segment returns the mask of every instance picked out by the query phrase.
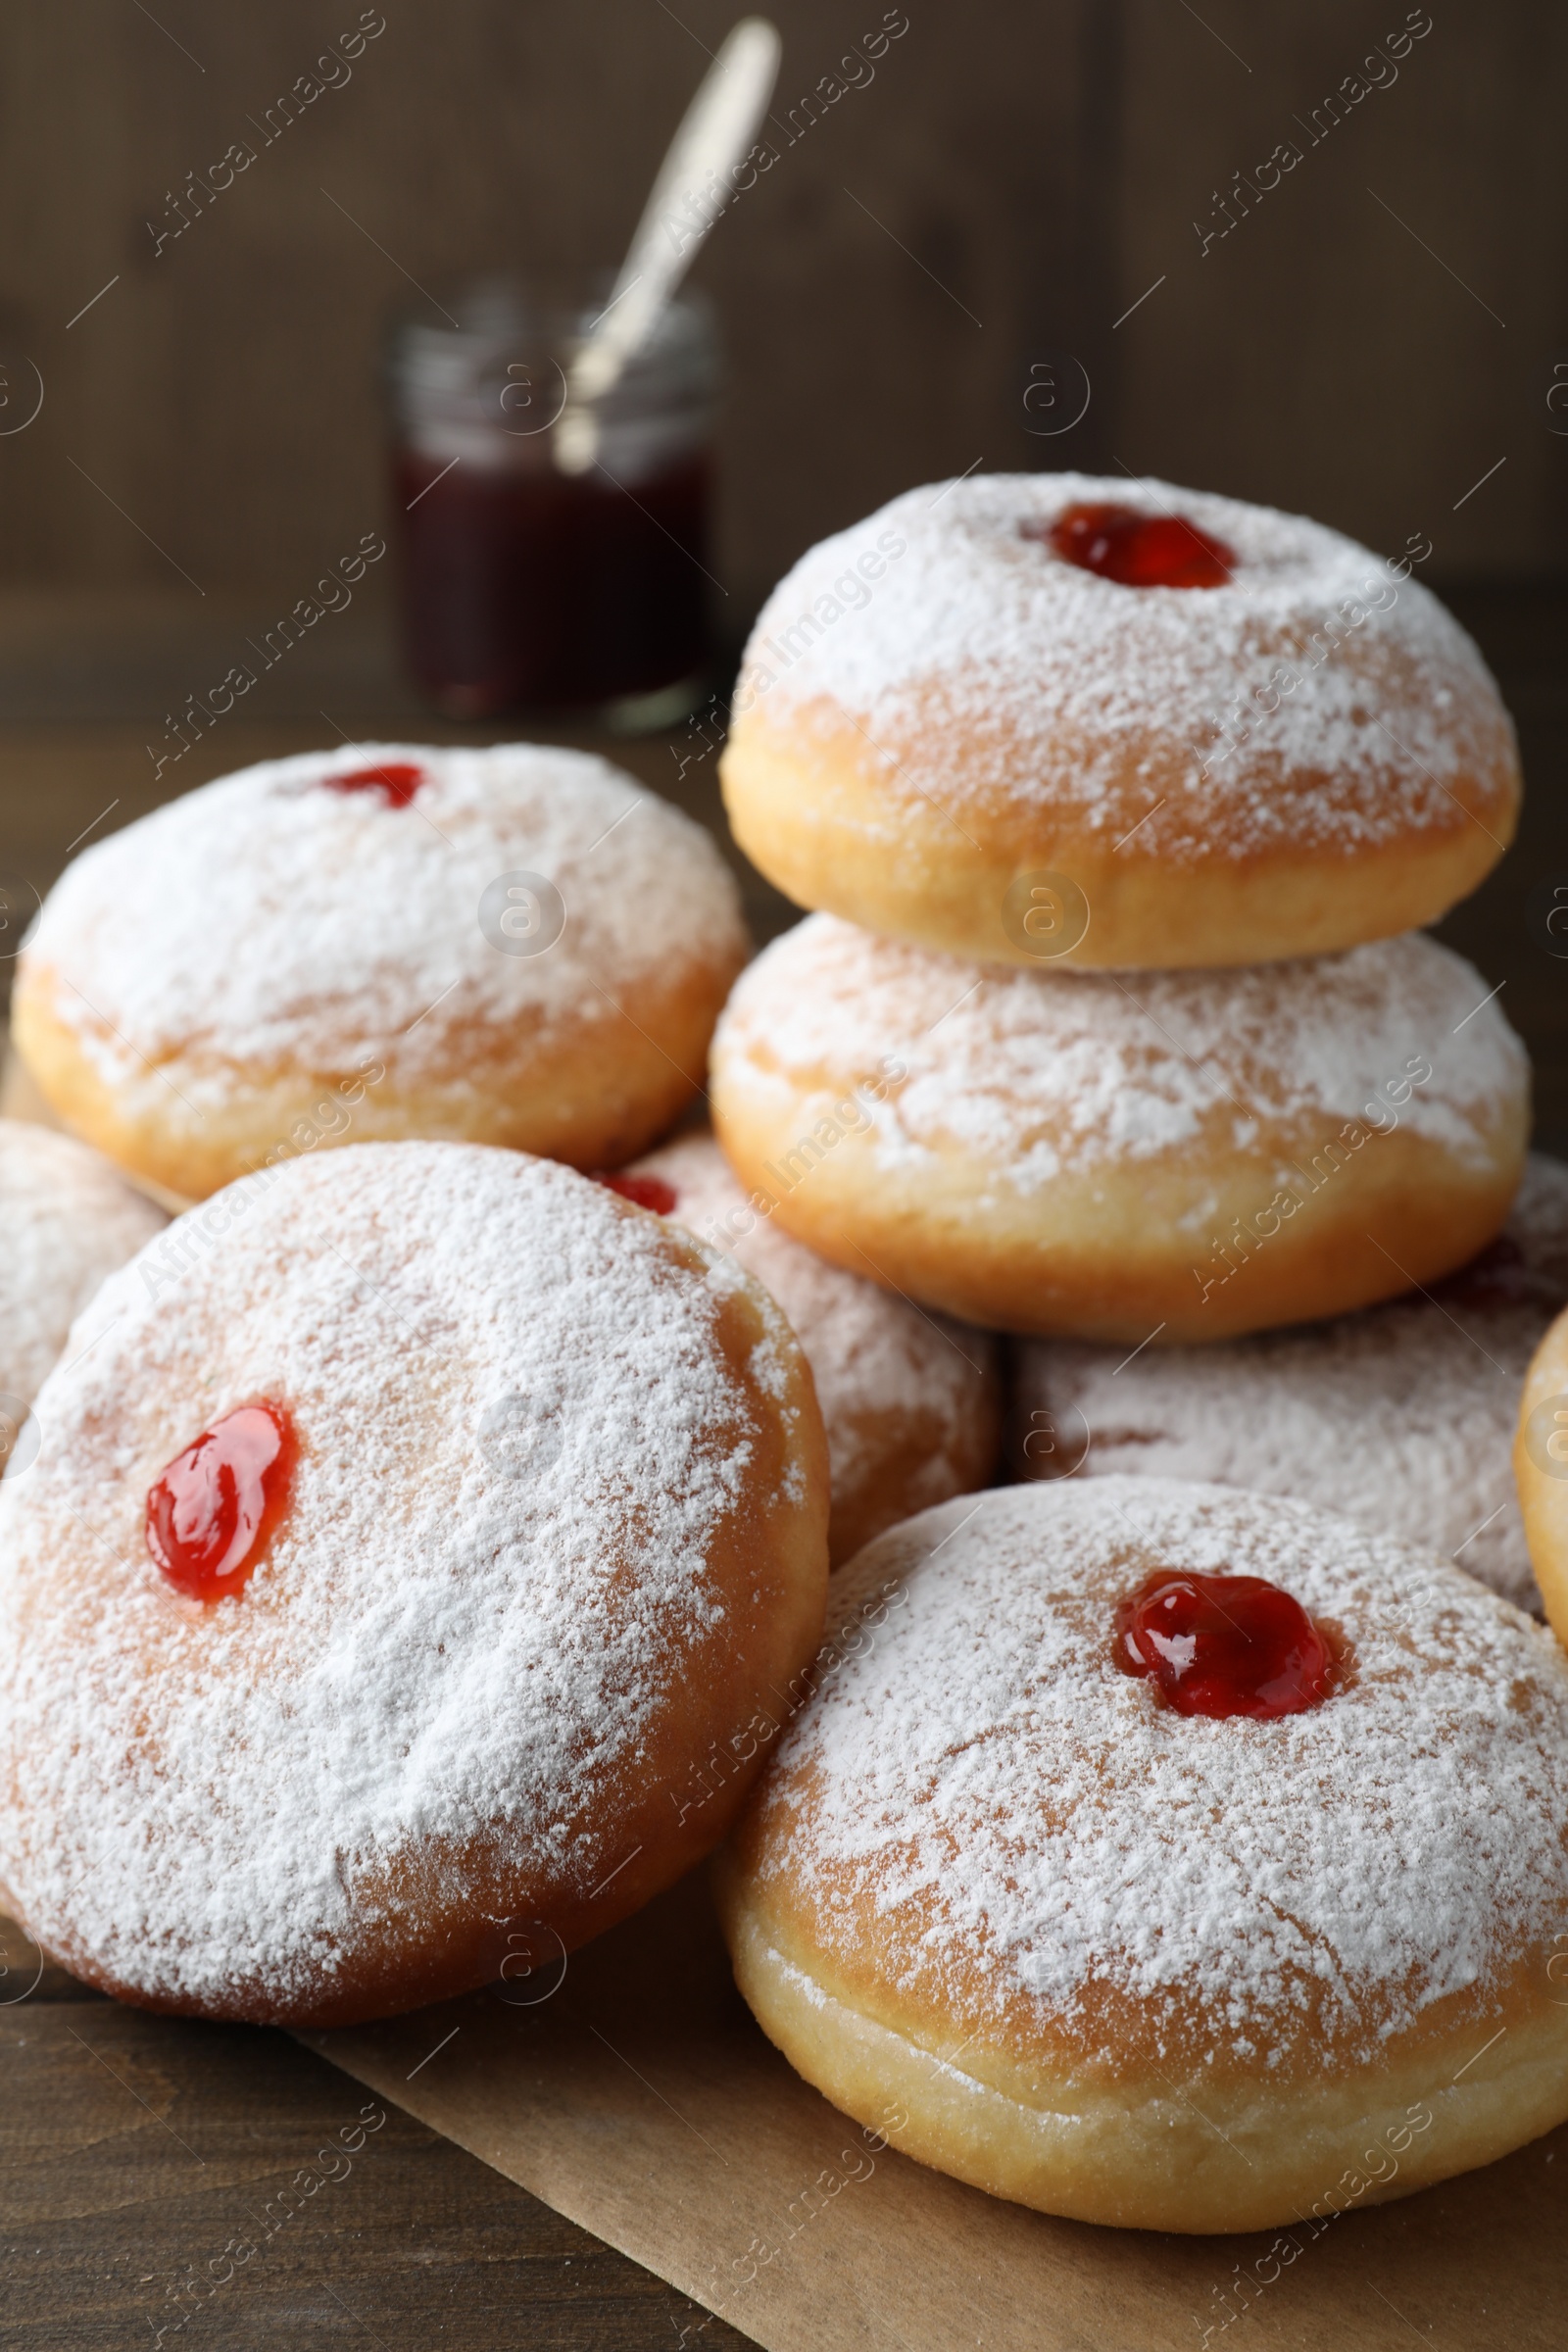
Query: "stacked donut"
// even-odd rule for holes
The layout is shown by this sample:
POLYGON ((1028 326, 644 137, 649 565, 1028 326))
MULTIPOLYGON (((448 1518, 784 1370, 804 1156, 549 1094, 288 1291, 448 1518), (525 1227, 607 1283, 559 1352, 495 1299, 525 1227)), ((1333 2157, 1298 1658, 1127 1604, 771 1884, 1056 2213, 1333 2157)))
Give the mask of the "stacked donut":
POLYGON ((910 494, 807 556, 773 595, 747 655, 722 779, 735 836, 772 881, 817 912, 758 959, 736 988, 714 1042, 712 1105, 720 1140, 745 1184, 771 1198, 780 1223, 829 1256, 981 1324, 1134 1346, 1215 1340, 1361 1306, 1446 1275, 1494 1237, 1518 1184, 1528 1129, 1524 1054, 1476 972, 1417 932, 1482 878, 1511 835, 1520 794, 1512 727, 1474 645, 1419 583, 1324 527, 1214 496, 1064 475, 978 478, 910 494))
MULTIPOLYGON (((1045 2210, 1141 2227, 1220 2230, 1318 2217, 1442 2180, 1568 2117, 1568 1661, 1516 1604, 1540 1604, 1507 1470, 1519 1385, 1568 1293, 1568 1169, 1528 1163, 1528 1061, 1483 977, 1419 931, 1481 880, 1511 838, 1520 793, 1512 727, 1474 645, 1409 572, 1308 521, 1152 482, 983 476, 912 493, 807 556, 773 595, 747 655, 722 779, 736 838, 771 879, 813 912, 743 973, 717 1028, 710 1089, 716 1133, 755 1207, 815 1250, 931 1307, 1018 1335, 1012 1460, 1030 1486, 952 1502, 880 1539, 835 1584, 827 1668, 726 1848, 717 1886, 739 1983, 767 2033, 835 2102, 933 2165, 1045 2210)), ((1533 1376, 1532 1461, 1555 1442, 1568 1479, 1568 1317, 1533 1376)), ((1568 1558, 1568 1482, 1533 1500, 1568 1558)))
POLYGON ((1513 833, 1520 791, 1512 726, 1476 648, 1402 562, 1390 564, 1314 522, 1163 485, 1062 476, 980 477, 906 497, 803 559, 762 614, 742 680, 723 780, 736 836, 776 882, 818 909, 744 973, 718 1025, 712 1094, 717 1132, 738 1172, 799 1239, 932 1306, 1018 1334, 1011 1457, 1021 1477, 1140 1470, 1239 1483, 1348 1509, 1370 1526, 1428 1540, 1520 1602, 1539 1604, 1508 1471, 1508 1433, 1529 1357, 1568 1293, 1568 1174, 1542 1161, 1519 1194, 1529 1124, 1527 1058, 1482 975, 1418 930, 1484 875, 1513 833))

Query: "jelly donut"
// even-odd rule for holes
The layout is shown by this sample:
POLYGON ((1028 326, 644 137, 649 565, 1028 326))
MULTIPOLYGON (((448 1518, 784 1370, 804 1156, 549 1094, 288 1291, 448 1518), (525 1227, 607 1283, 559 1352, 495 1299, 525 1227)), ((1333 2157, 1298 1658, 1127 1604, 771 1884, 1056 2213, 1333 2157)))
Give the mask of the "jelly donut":
POLYGON ((108 1284, 118 1314, 98 1348, 47 1381, 37 1408, 44 1441, 28 1477, 0 1485, 0 1877, 32 1936, 90 1984, 150 2009, 322 2027, 391 2013, 497 1979, 517 1936, 536 1953, 569 1951, 687 1870, 723 1832, 760 1751, 736 1737, 817 1645, 826 1581, 827 1458, 808 1374, 781 1313, 733 1261, 564 1166, 479 1146, 412 1143, 350 1148, 247 1178, 177 1222, 108 1284), (688 1793, 718 1743, 734 1747, 703 1803, 688 1793))
POLYGON ((606 1181, 733 1255, 781 1305, 810 1366, 827 1436, 832 1485, 829 1558, 840 1565, 887 1527, 957 1493, 986 1485, 996 1467, 1001 1440, 1001 1391, 996 1343, 989 1335, 930 1314, 827 1261, 790 1237, 749 1201, 710 1136, 682 1138, 606 1181))
POLYGON ((1514 1488, 1511 1453, 1520 1392, 1537 1347, 1568 1298, 1568 1165, 1533 1154, 1503 1233, 1467 1265, 1422 1292, 1329 1322, 1265 1333, 1212 1348, 1148 1348, 1127 1363, 1124 1350, 1069 1341, 1027 1341, 1017 1349, 1009 1450, 1020 1477, 1127 1473, 1218 1482, 1319 1505, 1441 1554, 1527 1610, 1542 1609, 1514 1488))
POLYGON ((1568 1312, 1562 1312, 1545 1332, 1529 1367, 1518 1405, 1512 1461, 1528 1548, 1541 1591, 1545 1615, 1564 1645, 1568 1647, 1568 1312))
POLYGON ((925 2163, 1026 2206, 1098 2223, 1199 2233, 1318 2222, 1487 2163, 1568 2118, 1568 1662, 1546 1631, 1456 1570, 1305 1505, 1174 1481, 1115 1478, 1016 1488, 944 1504, 879 1539, 835 1581, 826 1673, 782 1740, 715 1872, 739 1986, 772 2041, 833 2103, 925 2163))
POLYGON ((13 1405, 30 1405, 65 1346, 73 1321, 90 1303, 106 1276, 126 1262, 168 1221, 157 1207, 127 1187, 101 1157, 68 1136, 11 1118, 0 1118, 0 1417, 13 1405))
POLYGON ((1468 1259, 1498 1231, 1519 1181, 1529 1121, 1527 1057, 1481 977, 1450 952, 1416 934, 1318 959, 1235 970, 1117 975, 976 965, 861 932, 832 915, 814 915, 771 945, 741 977, 714 1037, 710 1091, 715 1131, 744 1187, 773 1200, 778 1222, 824 1255, 949 1312, 994 1328, 1136 1344, 1200 1342, 1344 1311, 1429 1281, 1468 1259))
POLYGON ((192 792, 84 852, 50 894, 19 967, 13 1035, 42 1092, 68 1123, 129 1170, 188 1201, 266 1162, 336 1142, 435 1138, 502 1144, 587 1166, 624 1160, 664 1131, 699 1085, 713 1019, 748 950, 735 884, 708 833, 607 762, 577 752, 524 745, 470 750, 364 745, 260 764, 192 792))
POLYGON ((1065 474, 980 475, 912 491, 808 553, 771 595, 748 648, 720 773, 735 838, 764 874, 799 903, 932 948, 997 961, 1153 967, 1250 963, 1342 949, 1430 922, 1475 887, 1512 839, 1520 793, 1515 736, 1494 683, 1471 639, 1409 571, 1306 519, 1161 483, 1065 474))

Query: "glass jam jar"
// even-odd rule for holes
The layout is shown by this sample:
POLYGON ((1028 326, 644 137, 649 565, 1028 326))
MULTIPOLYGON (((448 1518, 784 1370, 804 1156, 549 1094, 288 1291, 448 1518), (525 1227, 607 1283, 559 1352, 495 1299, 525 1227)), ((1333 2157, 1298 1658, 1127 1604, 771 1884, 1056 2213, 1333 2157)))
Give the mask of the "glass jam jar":
POLYGON ((394 517, 400 539, 405 655, 416 681, 444 714, 478 720, 514 710, 581 711, 621 730, 673 723, 701 701, 708 662, 708 536, 719 355, 709 306, 690 293, 672 302, 613 387, 595 406, 597 454, 584 471, 566 470, 556 435, 573 353, 610 297, 610 288, 553 299, 502 279, 479 282, 443 299, 450 324, 426 309, 398 322, 390 345, 389 387, 394 432, 394 517))

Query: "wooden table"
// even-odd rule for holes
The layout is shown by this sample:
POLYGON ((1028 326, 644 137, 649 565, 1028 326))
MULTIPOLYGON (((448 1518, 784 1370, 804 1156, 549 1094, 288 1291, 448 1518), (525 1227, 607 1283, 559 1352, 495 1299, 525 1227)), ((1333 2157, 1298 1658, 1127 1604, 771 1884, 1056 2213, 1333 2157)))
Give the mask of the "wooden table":
MULTIPOLYGON (((683 2327, 707 2316, 659 2280, 278 2033, 153 2018, 101 1998, 50 1969, 31 1991, 0 2008, 0 2345, 49 2352, 117 2352, 157 2342, 197 2352, 317 2342, 396 2352, 450 2346, 450 2352, 672 2352, 683 2327), (281 2201, 302 2172, 322 2184, 291 2214, 281 2201), (365 2131, 363 2148, 331 2158, 318 2152, 354 2143, 365 2131), (232 2255, 250 2243, 258 2250, 236 2268, 232 2255)), ((38 1956, 6 1922, 0 2000, 34 1984, 38 1956)), ((742 2345, 746 2340, 715 2320, 702 2335, 705 2346, 742 2345)))
MULTIPOLYGON (((0 2348, 80 2352, 162 2343, 206 2351, 321 2341, 399 2352, 671 2352, 697 2312, 683 2297, 406 2116, 367 2100, 360 2086, 279 2034, 150 2018, 95 1996, 39 1962, 13 1926, 0 1928, 0 2348), (267 2208, 302 2170, 321 2179, 318 2152, 368 2110, 365 2146, 269 2237, 267 2208), (237 2269, 231 2249, 266 2239, 237 2269)), ((145 745, 166 742, 163 715, 224 667, 244 615, 203 615, 199 633, 177 610, 0 600, 0 887, 23 917, 85 827, 95 836, 168 796, 249 760, 349 737, 491 740, 496 732, 432 727, 397 681, 374 629, 294 649, 301 659, 157 777, 145 745)), ((1568 1152, 1568 962, 1554 954, 1537 893, 1568 875, 1568 593, 1518 585, 1452 599, 1483 644, 1520 720, 1531 797, 1520 844, 1441 934, 1476 961, 1537 1056, 1541 1139, 1568 1152)), ((596 745, 720 831, 711 730, 697 726, 652 742, 596 745)), ((790 918, 788 906, 737 858, 755 932, 768 937, 790 918)), ((713 2352, 747 2340, 715 2320, 701 2339, 713 2352)))

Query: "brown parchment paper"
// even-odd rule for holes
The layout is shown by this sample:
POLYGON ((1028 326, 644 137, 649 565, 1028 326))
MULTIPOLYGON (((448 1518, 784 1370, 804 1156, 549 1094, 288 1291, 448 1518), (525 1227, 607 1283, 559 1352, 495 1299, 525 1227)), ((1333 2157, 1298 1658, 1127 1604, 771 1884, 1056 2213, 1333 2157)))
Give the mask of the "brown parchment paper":
MULTIPOLYGON (((1044 2217, 988 2197, 916 2164, 838 2114, 767 2043, 735 1992, 702 1872, 564 1966, 538 1937, 506 1999, 493 1990, 377 2026, 301 2036, 311 2047, 657 2274, 772 2352, 1172 2352, 1278 2344, 1362 2352, 1406 2352, 1415 2336, 1435 2352, 1561 2352, 1568 2339, 1568 2127, 1488 2169, 1402 2201, 1261 2235, 1200 2239, 1104 2230, 1044 2217)), ((701 2352, 707 2323, 696 2314, 683 2342, 701 2352)))

